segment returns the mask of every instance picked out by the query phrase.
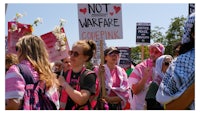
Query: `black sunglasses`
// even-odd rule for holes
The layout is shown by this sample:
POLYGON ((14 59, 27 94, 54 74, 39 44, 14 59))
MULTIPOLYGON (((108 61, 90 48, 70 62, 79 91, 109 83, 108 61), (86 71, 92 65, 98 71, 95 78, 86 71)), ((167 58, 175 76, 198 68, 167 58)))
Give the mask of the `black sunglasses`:
POLYGON ((73 51, 72 50, 67 53, 71 56, 74 55, 72 56, 77 57, 81 54, 77 53, 79 52, 73 51))
POLYGON ((171 63, 168 62, 163 63, 167 66, 171 63))

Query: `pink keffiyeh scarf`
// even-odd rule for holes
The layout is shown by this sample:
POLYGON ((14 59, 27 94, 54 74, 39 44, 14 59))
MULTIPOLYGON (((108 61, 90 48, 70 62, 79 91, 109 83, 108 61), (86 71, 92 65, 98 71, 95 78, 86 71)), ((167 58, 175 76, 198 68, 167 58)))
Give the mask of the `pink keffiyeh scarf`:
POLYGON ((113 87, 113 80, 111 75, 110 70, 107 65, 104 65, 105 69, 105 73, 106 81, 105 79, 106 88, 108 89, 107 92, 108 96, 110 94, 111 90, 118 96, 123 100, 122 103, 122 108, 123 108, 128 100, 129 96, 128 91, 129 88, 128 83, 127 76, 124 70, 120 67, 116 65, 117 71, 117 75, 119 76, 120 82, 120 87, 113 87))

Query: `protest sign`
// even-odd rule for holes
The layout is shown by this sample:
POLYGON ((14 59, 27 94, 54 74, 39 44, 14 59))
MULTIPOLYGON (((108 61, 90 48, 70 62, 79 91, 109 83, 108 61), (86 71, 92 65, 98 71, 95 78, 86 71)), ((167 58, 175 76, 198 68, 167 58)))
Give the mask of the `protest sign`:
POLYGON ((41 35, 41 37, 45 43, 46 44, 46 48, 48 52, 49 56, 49 60, 52 62, 60 60, 68 56, 69 47, 68 43, 67 38, 65 35, 64 29, 62 28, 59 30, 61 31, 56 33, 62 36, 56 36, 54 31, 46 33, 46 34, 41 35), (59 37, 62 37, 62 39, 59 39, 59 37))
POLYGON ((122 13, 121 4, 78 4, 78 14, 79 32, 79 36, 80 40, 88 39, 95 40, 117 39, 121 39, 123 38, 122 34, 122 13))
POLYGON ((188 8, 188 13, 189 15, 195 12, 195 4, 193 3, 189 3, 188 8))
POLYGON ((7 47, 7 53, 15 53, 16 55, 16 52, 15 48, 16 44, 19 39, 20 38, 25 35, 30 34, 32 34, 32 26, 28 24, 23 24, 15 21, 11 21, 9 22, 8 23, 8 32, 7 45, 6 43, 7 47))
POLYGON ((123 68, 127 68, 131 66, 131 56, 130 58, 131 52, 131 48, 127 47, 117 47, 120 52, 120 55, 119 66, 123 68))
POLYGON ((150 26, 151 28, 150 23, 137 23, 136 28, 136 43, 139 44, 150 44, 150 31, 151 29, 150 30, 150 26))

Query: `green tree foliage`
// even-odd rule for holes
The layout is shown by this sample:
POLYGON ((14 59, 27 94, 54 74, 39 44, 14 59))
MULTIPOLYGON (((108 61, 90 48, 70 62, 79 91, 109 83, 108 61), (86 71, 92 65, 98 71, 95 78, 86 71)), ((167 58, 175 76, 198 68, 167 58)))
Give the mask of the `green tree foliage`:
POLYGON ((92 70, 93 66, 94 66, 92 62, 91 61, 86 63, 86 68, 92 70))
POLYGON ((154 42, 158 42, 162 43, 165 47, 165 54, 168 54, 173 55, 173 47, 176 43, 180 41, 183 34, 184 27, 183 29, 184 23, 186 19, 186 18, 182 16, 180 17, 176 17, 172 19, 171 20, 171 24, 170 24, 168 29, 165 33, 164 35, 161 31, 163 28, 161 27, 155 27, 155 29, 151 31, 151 38, 154 42))
MULTIPOLYGON (((136 64, 140 63, 142 59, 141 60, 141 56, 142 46, 135 46, 137 47, 132 47, 131 50, 131 58, 136 64)), ((144 59, 147 59, 149 56, 148 46, 144 46, 144 59)))
POLYGON ((151 34, 150 38, 151 36, 151 41, 156 42, 164 43, 165 41, 165 37, 162 31, 163 30, 165 29, 162 27, 156 26, 155 28, 151 30, 151 34))
POLYGON ((173 55, 173 47, 176 43, 180 41, 182 37, 184 29, 184 23, 186 19, 186 17, 185 19, 182 15, 182 17, 177 17, 173 19, 172 18, 172 22, 170 26, 169 27, 168 31, 166 33, 166 43, 165 47, 166 47, 165 53, 168 54, 173 55))

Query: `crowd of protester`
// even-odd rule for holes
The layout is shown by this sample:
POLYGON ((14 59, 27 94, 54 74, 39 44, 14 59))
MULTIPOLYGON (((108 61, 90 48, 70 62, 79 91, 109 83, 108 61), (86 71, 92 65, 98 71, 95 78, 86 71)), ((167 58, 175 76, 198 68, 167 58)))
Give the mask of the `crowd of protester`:
POLYGON ((86 65, 93 57, 96 53, 96 43, 91 40, 80 40, 74 43, 66 58, 54 62, 53 67, 48 58, 49 56, 42 39, 34 35, 26 35, 20 38, 16 44, 16 54, 6 54, 5 97, 5 102, 6 110, 29 109, 28 102, 27 104, 23 95, 27 95, 26 91, 28 86, 23 74, 20 69, 20 66, 24 66, 35 82, 44 81, 45 85, 45 94, 55 106, 54 110, 98 110, 102 109, 107 110, 164 110, 169 108, 169 106, 180 106, 173 109, 195 109, 194 100, 194 96, 189 101, 185 98, 187 94, 191 94, 194 90, 191 91, 189 87, 194 86, 195 60, 195 14, 193 13, 188 18, 184 27, 184 33, 181 41, 174 46, 174 53, 173 57, 165 54, 165 47, 160 43, 156 42, 150 45, 149 46, 149 58, 136 65, 131 64, 130 69, 125 69, 117 65, 120 58, 120 51, 115 47, 109 47, 104 50, 104 64, 95 65, 92 69, 88 69, 86 65), (184 104, 182 105, 174 105, 175 101, 184 104), (106 92, 102 97, 101 93, 104 91, 106 92), (103 77, 105 81, 101 81, 103 77), (96 102, 92 103, 94 99, 96 102), (104 85, 106 87, 100 87, 104 85))

